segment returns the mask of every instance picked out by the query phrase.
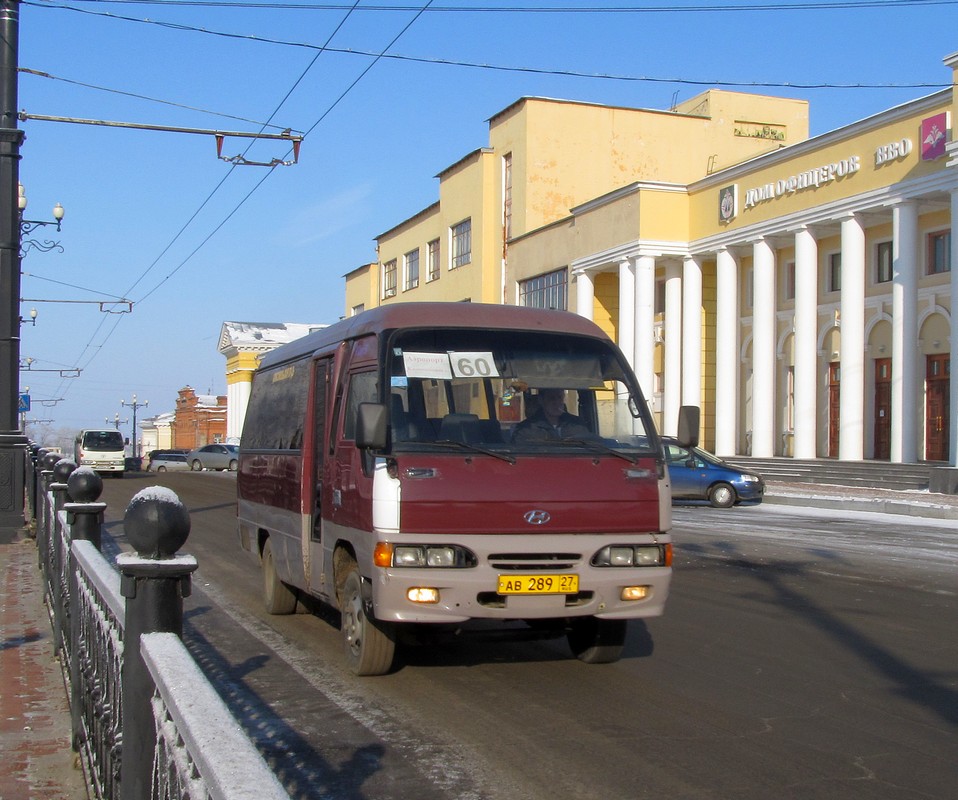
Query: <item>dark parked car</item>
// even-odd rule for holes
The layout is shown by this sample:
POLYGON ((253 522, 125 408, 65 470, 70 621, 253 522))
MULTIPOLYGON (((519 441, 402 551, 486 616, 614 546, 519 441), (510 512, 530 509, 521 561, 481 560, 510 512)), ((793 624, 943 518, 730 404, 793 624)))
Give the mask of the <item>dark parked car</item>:
POLYGON ((680 445, 672 437, 663 437, 671 481, 673 500, 708 500, 714 507, 727 508, 740 503, 747 504, 761 503, 764 495, 765 485, 763 478, 755 472, 731 465, 720 458, 697 447, 687 448, 680 445))
POLYGON ((239 446, 230 444, 210 444, 188 452, 187 460, 192 470, 199 471, 204 469, 215 470, 223 470, 236 471, 238 464, 239 446))

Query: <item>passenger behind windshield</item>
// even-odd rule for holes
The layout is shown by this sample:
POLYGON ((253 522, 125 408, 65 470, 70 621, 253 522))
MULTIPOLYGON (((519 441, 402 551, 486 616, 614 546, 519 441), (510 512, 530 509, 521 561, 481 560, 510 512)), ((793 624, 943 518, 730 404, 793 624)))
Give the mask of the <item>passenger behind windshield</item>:
POLYGON ((515 427, 512 434, 512 442, 536 442, 561 440, 591 438, 592 434, 586 424, 578 417, 568 412, 566 406, 566 390, 557 388, 540 389, 536 396, 538 400, 538 409, 515 427))

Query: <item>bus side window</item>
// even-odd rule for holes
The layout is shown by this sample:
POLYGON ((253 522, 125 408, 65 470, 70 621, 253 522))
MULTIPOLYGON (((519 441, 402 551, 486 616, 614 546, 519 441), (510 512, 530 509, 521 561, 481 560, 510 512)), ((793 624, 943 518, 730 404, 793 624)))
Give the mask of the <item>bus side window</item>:
POLYGON ((377 380, 377 374, 374 370, 350 374, 345 407, 345 418, 343 424, 343 438, 350 441, 355 439, 356 423, 360 403, 378 401, 377 380))

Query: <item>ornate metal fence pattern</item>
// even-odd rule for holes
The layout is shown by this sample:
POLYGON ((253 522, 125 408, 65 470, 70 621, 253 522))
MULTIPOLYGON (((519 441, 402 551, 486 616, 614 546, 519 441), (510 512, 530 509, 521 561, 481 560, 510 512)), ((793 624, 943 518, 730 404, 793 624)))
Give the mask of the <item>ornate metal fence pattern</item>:
POLYGON ((123 659, 123 635, 125 610, 119 587, 119 575, 92 543, 85 541, 73 542, 72 549, 76 565, 74 604, 75 626, 73 630, 75 638, 74 656, 70 664, 74 748, 83 754, 93 783, 96 796, 102 798, 119 798, 122 704, 121 678, 123 659))
POLYGON ((188 596, 195 558, 177 552, 189 534, 189 515, 174 493, 156 486, 138 493, 127 508, 123 526, 129 540, 140 552, 119 554, 115 566, 99 552, 104 504, 97 502, 103 483, 90 468, 77 469, 73 462, 41 451, 34 453, 35 474, 29 474, 30 509, 36 525, 38 559, 54 634, 54 646, 61 659, 69 690, 73 746, 82 756, 93 796, 106 800, 287 800, 289 796, 182 643, 183 597, 188 596))

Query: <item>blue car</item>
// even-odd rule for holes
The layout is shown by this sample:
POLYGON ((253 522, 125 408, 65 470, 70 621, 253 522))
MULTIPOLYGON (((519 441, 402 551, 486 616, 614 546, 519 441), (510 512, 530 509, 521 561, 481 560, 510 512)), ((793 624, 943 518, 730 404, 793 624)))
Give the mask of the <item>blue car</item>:
POLYGON ((736 467, 697 447, 688 448, 679 445, 674 438, 662 437, 670 474, 673 500, 707 500, 713 507, 728 508, 740 503, 754 504, 762 502, 765 489, 764 479, 756 473, 736 467))

